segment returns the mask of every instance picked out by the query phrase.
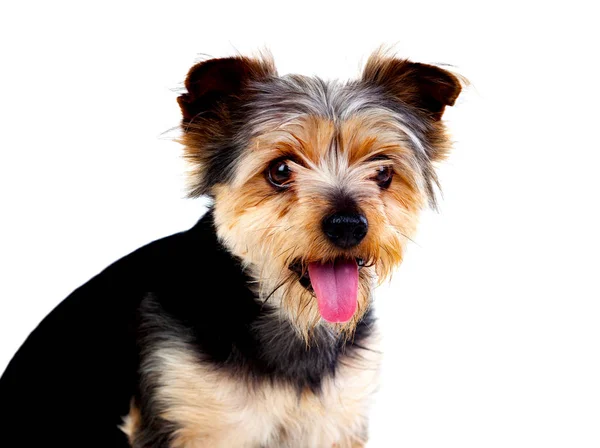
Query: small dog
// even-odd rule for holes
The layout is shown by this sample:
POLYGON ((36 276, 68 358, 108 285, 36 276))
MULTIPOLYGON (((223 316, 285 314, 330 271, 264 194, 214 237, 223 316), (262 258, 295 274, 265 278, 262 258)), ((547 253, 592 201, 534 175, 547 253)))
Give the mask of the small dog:
POLYGON ((367 443, 369 402, 377 386, 379 356, 375 320, 369 306, 374 286, 386 279, 402 260, 404 248, 414 231, 420 209, 435 204, 436 175, 432 164, 445 158, 450 145, 441 117, 446 106, 452 106, 462 89, 458 77, 436 66, 411 62, 378 52, 370 57, 359 80, 341 83, 295 75, 279 76, 270 57, 209 59, 192 67, 185 81, 186 92, 177 98, 183 115, 181 143, 192 166, 190 196, 208 195, 214 200, 208 213, 190 230, 158 240, 119 260, 71 294, 33 332, 14 357, 0 381, 0 404, 4 439, 20 441, 12 446, 223 447, 362 447, 367 443))

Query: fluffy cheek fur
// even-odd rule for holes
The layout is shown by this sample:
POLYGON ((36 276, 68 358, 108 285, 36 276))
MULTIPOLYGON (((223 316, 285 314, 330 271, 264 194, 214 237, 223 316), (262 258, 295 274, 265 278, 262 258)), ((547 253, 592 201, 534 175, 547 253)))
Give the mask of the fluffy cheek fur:
POLYGON ((363 130, 359 122, 349 122, 337 130, 326 120, 312 119, 299 125, 292 125, 271 135, 264 135, 251 145, 247 152, 246 162, 242 161, 234 183, 214 186, 216 227, 220 238, 233 253, 240 258, 256 282, 255 287, 260 298, 272 304, 294 322, 304 337, 321 321, 316 298, 299 283, 297 274, 289 270, 290 264, 299 259, 305 270, 309 262, 332 260, 339 256, 359 257, 365 260, 366 266, 360 270, 357 312, 350 322, 335 325, 336 329, 350 333, 369 306, 372 288, 377 280, 383 281, 402 260, 405 242, 414 233, 418 212, 426 199, 420 189, 420 175, 401 157, 408 153, 398 141, 386 141, 384 131, 377 140, 363 130), (350 250, 340 251, 327 240, 320 227, 323 218, 334 211, 340 192, 355 201, 369 222, 369 232, 361 244, 350 250), (305 163, 294 165, 295 178, 292 187, 284 191, 275 190, 264 177, 264 169, 268 162, 281 155, 281 151, 305 163), (385 151, 390 152, 396 174, 389 188, 382 191, 371 178, 379 162, 365 162, 373 155, 385 151), (332 151, 332 141, 338 142, 332 151))

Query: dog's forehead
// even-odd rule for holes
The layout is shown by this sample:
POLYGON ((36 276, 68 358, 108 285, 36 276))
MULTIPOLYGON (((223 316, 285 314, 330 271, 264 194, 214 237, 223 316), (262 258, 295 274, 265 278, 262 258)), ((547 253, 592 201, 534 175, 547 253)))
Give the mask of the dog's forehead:
POLYGON ((390 98, 378 88, 355 81, 346 82, 330 81, 296 75, 291 75, 262 83, 257 83, 254 87, 255 95, 249 104, 248 123, 249 131, 254 138, 269 133, 286 137, 291 136, 295 145, 310 144, 311 158, 318 159, 333 149, 361 153, 370 148, 375 139, 387 143, 391 140, 404 141, 416 151, 422 149, 421 142, 425 124, 408 108, 390 98))
POLYGON ((326 81, 316 77, 308 77, 297 75, 289 75, 279 78, 272 79, 267 82, 258 82, 254 86, 255 95, 250 105, 253 110, 254 121, 258 124, 274 120, 289 119, 301 115, 313 115, 328 118, 334 121, 345 119, 352 114, 371 107, 385 107, 392 108, 392 102, 376 87, 363 84, 357 81, 343 83, 338 81, 326 81))

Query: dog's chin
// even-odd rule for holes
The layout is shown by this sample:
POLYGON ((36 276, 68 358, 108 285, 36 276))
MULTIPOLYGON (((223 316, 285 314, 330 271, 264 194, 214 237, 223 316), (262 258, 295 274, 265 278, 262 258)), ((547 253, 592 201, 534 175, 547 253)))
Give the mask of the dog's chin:
POLYGON ((308 262, 297 259, 289 265, 289 269, 296 274, 298 282, 317 299, 319 313, 322 319, 331 323, 345 323, 353 319, 358 307, 360 274, 359 272, 365 265, 364 259, 359 257, 339 257, 333 260, 323 261, 312 261, 308 262))

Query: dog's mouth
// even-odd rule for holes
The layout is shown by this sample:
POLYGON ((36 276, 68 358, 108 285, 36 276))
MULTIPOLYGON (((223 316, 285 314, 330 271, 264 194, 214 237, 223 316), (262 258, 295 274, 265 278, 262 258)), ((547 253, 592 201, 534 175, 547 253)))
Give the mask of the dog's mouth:
POLYGON ((300 260, 296 260, 288 268, 297 274, 301 285, 316 295, 320 314, 327 322, 348 322, 354 314, 357 307, 359 269, 365 265, 363 258, 339 258, 328 262, 310 262, 305 269, 300 260))

